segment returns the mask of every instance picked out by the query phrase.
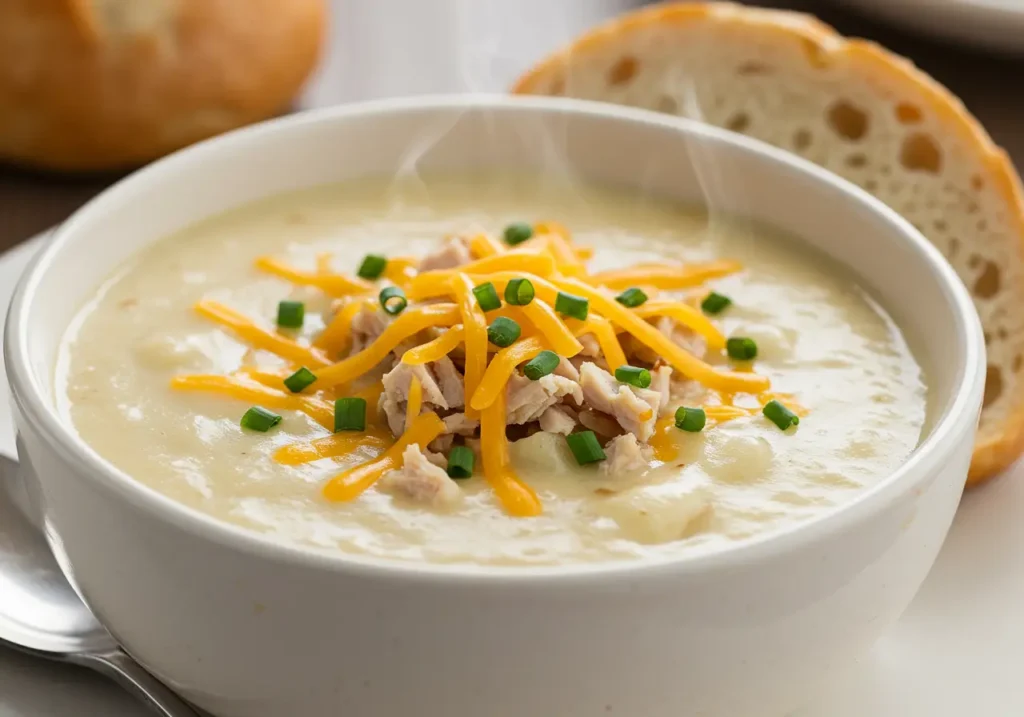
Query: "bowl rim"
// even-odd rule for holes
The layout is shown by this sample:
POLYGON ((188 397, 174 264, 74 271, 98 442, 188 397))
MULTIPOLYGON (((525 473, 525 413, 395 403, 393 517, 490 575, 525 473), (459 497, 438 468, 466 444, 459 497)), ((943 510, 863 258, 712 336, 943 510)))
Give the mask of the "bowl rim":
POLYGON ((260 559, 382 580, 471 583, 498 581, 523 585, 633 578, 664 572, 695 574, 708 569, 729 569, 779 555, 847 529, 929 480, 977 425, 985 374, 984 345, 980 321, 968 292, 944 257, 904 218, 872 195, 820 166, 758 140, 692 120, 640 109, 566 98, 465 94, 418 96, 368 101, 308 111, 245 127, 185 148, 134 172, 100 193, 62 222, 19 280, 8 314, 4 343, 4 358, 14 404, 46 445, 98 486, 147 514, 193 536, 260 559), (179 502, 131 477, 98 454, 66 423, 33 376, 27 338, 29 316, 42 276, 60 258, 62 247, 73 240, 82 219, 119 204, 124 185, 159 180, 164 173, 185 164, 203 162, 207 154, 233 145, 243 152, 266 135, 306 125, 344 121, 354 117, 425 111, 498 111, 509 110, 610 118, 656 127, 671 128, 688 138, 730 144, 839 190, 851 201, 863 203, 889 223, 897 240, 910 245, 938 279, 956 312, 952 318, 965 345, 964 357, 948 409, 913 453, 895 470, 851 500, 815 517, 713 550, 636 559, 567 564, 506 566, 420 563, 358 554, 283 541, 217 518, 179 502))

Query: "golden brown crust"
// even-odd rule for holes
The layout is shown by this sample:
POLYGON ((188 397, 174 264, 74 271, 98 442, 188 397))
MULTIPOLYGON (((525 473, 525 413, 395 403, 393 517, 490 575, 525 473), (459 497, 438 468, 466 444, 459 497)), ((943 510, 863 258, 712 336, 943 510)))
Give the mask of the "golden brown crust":
POLYGON ((136 165, 206 137, 271 116, 285 109, 318 61, 327 13, 322 0, 8 0, 0 4, 0 158, 27 165, 64 171, 101 170, 136 165))
MULTIPOLYGON (((952 93, 909 62, 868 41, 844 38, 832 28, 809 16, 785 11, 746 8, 726 3, 652 5, 594 29, 528 71, 513 85, 512 92, 525 94, 548 93, 573 58, 603 50, 623 36, 652 25, 699 22, 739 23, 753 31, 779 33, 800 38, 813 63, 853 62, 866 76, 875 76, 894 86, 905 85, 923 94, 933 113, 944 121, 945 127, 975 153, 987 172, 986 185, 996 188, 1005 203, 1015 234, 1024 251, 1024 194, 1019 177, 1005 152, 995 145, 985 130, 952 93)), ((1024 381, 1018 381, 1012 409, 1002 420, 998 431, 987 437, 978 436, 967 485, 975 485, 997 474, 1015 461, 1024 451, 1024 381)))

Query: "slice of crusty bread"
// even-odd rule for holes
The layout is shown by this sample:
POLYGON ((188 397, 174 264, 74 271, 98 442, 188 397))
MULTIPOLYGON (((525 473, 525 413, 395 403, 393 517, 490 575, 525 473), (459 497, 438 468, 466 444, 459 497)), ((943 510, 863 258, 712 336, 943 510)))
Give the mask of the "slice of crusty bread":
POLYGON ((969 482, 980 482, 1008 466, 1024 449, 1024 223, 1021 183, 1007 157, 951 93, 906 61, 867 41, 847 40, 814 18, 800 14, 712 3, 656 5, 633 13, 595 29, 525 74, 513 88, 516 93, 568 96, 631 105, 695 118, 753 136, 801 155, 859 184, 908 218, 944 253, 973 295, 986 332, 988 367, 984 406, 969 482))

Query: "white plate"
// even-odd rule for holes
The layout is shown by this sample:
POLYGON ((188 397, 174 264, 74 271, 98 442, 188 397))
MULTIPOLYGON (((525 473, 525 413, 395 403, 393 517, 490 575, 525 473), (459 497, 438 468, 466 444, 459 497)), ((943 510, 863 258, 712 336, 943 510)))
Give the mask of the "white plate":
POLYGON ((1024 1, 1020 0, 843 0, 846 4, 858 7, 869 13, 911 29, 938 37, 967 43, 1003 52, 1024 55, 1024 1))
MULTIPOLYGON (((1024 464, 1019 464, 1010 474, 966 496, 948 540, 931 575, 907 613, 854 672, 815 703, 791 717, 1010 717, 1024 714, 1024 683, 1019 674, 1024 661, 1024 494, 1024 464)), ((33 660, 0 648, 0 717, 80 717, 85 714, 109 717, 145 717, 149 714, 113 686, 86 671, 33 660)), ((15 281, 43 240, 39 237, 0 257, 0 306, 7 307, 15 281)), ((8 400, 0 400, 0 451, 13 456, 14 446, 8 400)), ((0 393, 7 399, 7 382, 0 374, 0 393)))

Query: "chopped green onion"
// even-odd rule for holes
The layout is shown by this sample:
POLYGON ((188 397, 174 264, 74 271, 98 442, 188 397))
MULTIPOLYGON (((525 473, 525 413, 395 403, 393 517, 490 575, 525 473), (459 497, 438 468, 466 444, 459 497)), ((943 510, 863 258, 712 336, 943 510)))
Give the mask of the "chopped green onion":
POLYGON ((387 260, 384 256, 372 254, 368 254, 363 259, 357 271, 357 275, 364 279, 378 279, 384 272, 387 265, 387 260))
POLYGON ((487 282, 473 288, 473 293, 476 298, 479 305, 484 312, 495 310, 501 307, 501 302, 494 285, 492 282, 487 282))
POLYGON ((535 296, 535 290, 531 282, 528 279, 518 278, 509 281, 504 292, 505 301, 511 305, 521 306, 530 304, 535 296))
POLYGON ((524 365, 523 374, 529 379, 535 381, 543 377, 552 373, 558 366, 560 362, 559 356, 551 350, 544 350, 524 365))
POLYGON ((676 410, 675 417, 675 424, 678 429, 688 432, 700 432, 705 427, 706 421, 706 416, 705 411, 701 408, 697 408, 680 407, 676 410))
POLYGON ((366 426, 366 415, 367 403, 364 398, 354 397, 337 398, 335 402, 334 432, 345 431, 364 431, 366 426))
POLYGON ((261 432, 267 432, 271 428, 275 426, 282 421, 282 416, 272 412, 259 406, 253 406, 247 410, 240 420, 240 427, 261 432))
POLYGON ((791 426, 799 425, 800 417, 777 400, 771 400, 762 409, 763 415, 776 425, 780 429, 784 431, 791 426))
POLYGON ((617 302, 628 308, 634 308, 642 305, 648 300, 648 296, 639 288, 633 287, 626 290, 614 298, 617 302))
POLYGON ((589 301, 585 298, 563 292, 558 292, 555 303, 555 308, 559 313, 582 320, 587 318, 589 310, 589 301))
POLYGON ((572 434, 566 435, 566 441, 576 460, 579 465, 583 465, 601 461, 606 459, 606 455, 599 442, 594 432, 589 430, 572 434))
POLYGON ((381 290, 379 294, 379 302, 384 311, 390 315, 395 315, 399 314, 407 307, 408 301, 402 288, 397 286, 390 286, 381 290))
POLYGON ((278 306, 277 321, 278 326, 286 328, 301 328, 304 321, 304 306, 303 302, 295 301, 281 301, 278 306))
POLYGON ((463 479, 471 477, 473 472, 475 457, 471 449, 465 446, 456 446, 451 449, 448 459, 447 474, 454 479, 463 479))
POLYGON ((745 361, 754 359, 757 355, 758 351, 756 343, 753 339, 745 337, 734 337, 727 339, 726 346, 727 353, 729 357, 735 360, 745 361))
POLYGON ((716 315, 724 310, 732 304, 732 300, 726 296, 713 291, 705 297, 701 303, 701 308, 705 314, 716 315))
POLYGON ((506 243, 512 246, 517 245, 531 238, 533 234, 533 229, 530 224, 523 222, 517 222, 507 226, 504 231, 504 238, 506 243))
POLYGON ((517 322, 509 318, 498 316, 490 325, 487 330, 488 340, 493 344, 501 348, 508 347, 520 337, 521 333, 521 328, 517 322))
POLYGON ((296 393, 300 392, 315 382, 316 378, 315 374, 306 367, 301 368, 283 380, 284 384, 291 392, 296 393))
POLYGON ((640 388, 648 388, 651 383, 652 379, 649 369, 627 365, 616 368, 615 373, 615 377, 618 381, 640 388))

